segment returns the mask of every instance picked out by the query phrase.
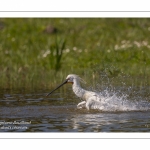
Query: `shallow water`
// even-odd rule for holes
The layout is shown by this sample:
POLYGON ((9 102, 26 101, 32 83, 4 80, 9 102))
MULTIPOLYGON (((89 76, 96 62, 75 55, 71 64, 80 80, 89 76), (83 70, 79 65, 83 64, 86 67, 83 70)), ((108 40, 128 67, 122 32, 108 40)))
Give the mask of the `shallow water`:
POLYGON ((129 87, 125 87, 122 89, 118 87, 119 90, 112 91, 108 89, 102 90, 101 91, 100 95, 106 97, 104 108, 100 110, 91 110, 89 111, 84 108, 82 109, 77 109, 76 106, 81 100, 75 96, 72 90, 69 86, 65 93, 59 90, 54 93, 51 96, 47 97, 44 96, 51 90, 47 90, 27 91, 25 92, 17 90, 12 91, 2 90, 0 94, 0 132, 150 132, 150 122, 149 87, 137 88, 132 88, 132 91, 129 87))

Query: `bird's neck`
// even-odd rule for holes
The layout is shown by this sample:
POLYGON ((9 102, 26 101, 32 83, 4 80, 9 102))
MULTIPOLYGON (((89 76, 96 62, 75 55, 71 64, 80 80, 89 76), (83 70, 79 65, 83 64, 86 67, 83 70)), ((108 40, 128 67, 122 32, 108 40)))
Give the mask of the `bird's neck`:
POLYGON ((85 90, 81 88, 79 80, 74 80, 73 85, 72 89, 73 87, 73 91, 78 97, 82 98, 85 92, 85 90))

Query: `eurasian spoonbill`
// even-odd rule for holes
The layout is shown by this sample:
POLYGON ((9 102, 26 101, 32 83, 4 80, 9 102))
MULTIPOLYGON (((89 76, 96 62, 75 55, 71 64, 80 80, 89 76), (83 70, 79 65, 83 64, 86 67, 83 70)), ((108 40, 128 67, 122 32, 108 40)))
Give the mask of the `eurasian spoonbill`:
POLYGON ((78 108, 87 108, 88 110, 91 109, 96 109, 100 107, 101 103, 101 98, 99 94, 95 92, 89 91, 88 91, 84 89, 80 86, 80 81, 82 81, 82 79, 77 75, 73 74, 69 74, 64 82, 52 91, 45 96, 48 96, 54 92, 56 90, 62 86, 67 83, 72 83, 72 86, 73 92, 80 98, 84 100, 78 104, 77 107, 78 108))

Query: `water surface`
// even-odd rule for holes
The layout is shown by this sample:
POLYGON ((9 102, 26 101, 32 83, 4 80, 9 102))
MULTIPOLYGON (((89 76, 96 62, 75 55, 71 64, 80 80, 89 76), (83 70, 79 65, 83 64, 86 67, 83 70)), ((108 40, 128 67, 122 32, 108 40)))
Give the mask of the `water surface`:
POLYGON ((131 90, 127 87, 123 89, 119 93, 106 89, 100 92, 101 95, 110 99, 105 101, 107 104, 105 108, 101 110, 95 110, 77 109, 76 106, 82 99, 77 98, 72 91, 71 87, 68 87, 67 92, 56 91, 52 96, 46 97, 44 96, 51 90, 43 90, 20 92, 22 91, 16 90, 12 91, 2 90, 0 96, 0 132, 150 132, 150 116, 149 93, 149 87, 145 87, 142 89, 135 88, 131 90))

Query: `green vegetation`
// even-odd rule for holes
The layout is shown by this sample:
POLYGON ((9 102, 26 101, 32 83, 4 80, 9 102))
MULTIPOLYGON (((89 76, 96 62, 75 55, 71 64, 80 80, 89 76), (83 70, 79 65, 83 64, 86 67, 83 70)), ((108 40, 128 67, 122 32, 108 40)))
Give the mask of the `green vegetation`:
POLYGON ((73 73, 78 74, 85 78, 85 80, 89 80, 90 77, 93 82, 97 79, 99 75, 103 73, 107 74, 110 78, 119 77, 123 75, 129 76, 138 82, 139 80, 147 84, 149 83, 150 73, 150 19, 144 18, 1 18, 0 21, 0 88, 10 88, 8 89, 24 87, 25 88, 48 88, 60 82, 65 78, 67 74, 73 73))

